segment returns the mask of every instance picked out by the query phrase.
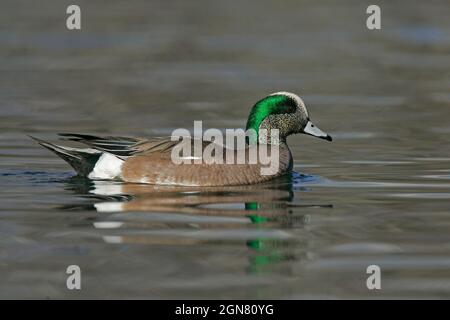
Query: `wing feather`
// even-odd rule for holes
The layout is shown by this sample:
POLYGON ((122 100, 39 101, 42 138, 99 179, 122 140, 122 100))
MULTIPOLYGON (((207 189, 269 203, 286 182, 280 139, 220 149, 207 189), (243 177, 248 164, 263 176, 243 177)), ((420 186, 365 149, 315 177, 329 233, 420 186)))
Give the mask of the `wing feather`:
POLYGON ((147 155, 158 152, 159 153, 166 153, 171 151, 180 141, 172 141, 170 137, 156 137, 147 139, 145 138, 139 138, 116 136, 101 136, 67 133, 61 133, 58 135, 68 140, 82 143, 90 147, 98 150, 108 152, 120 156, 147 155))

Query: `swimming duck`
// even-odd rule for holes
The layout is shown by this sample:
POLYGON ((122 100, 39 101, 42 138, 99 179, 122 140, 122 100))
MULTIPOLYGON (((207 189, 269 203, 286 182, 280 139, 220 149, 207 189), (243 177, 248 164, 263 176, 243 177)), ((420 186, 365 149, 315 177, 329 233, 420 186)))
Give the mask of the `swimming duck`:
MULTIPOLYGON (((173 150, 183 142, 173 140, 169 137, 139 138, 112 136, 98 136, 81 134, 63 133, 58 135, 66 139, 87 145, 89 148, 76 148, 56 145, 31 136, 42 146, 54 152, 72 166, 78 175, 97 180, 117 180, 126 182, 162 185, 195 186, 213 186, 244 185, 260 183, 291 172, 293 164, 292 155, 286 142, 287 136, 297 133, 303 133, 327 140, 332 141, 331 136, 322 131, 311 122, 305 104, 299 96, 288 92, 275 92, 258 101, 251 109, 247 122, 246 129, 256 131, 256 137, 246 139, 244 162, 239 164, 215 163, 177 163, 173 161, 173 150), (251 152, 268 146, 277 148, 277 166, 272 172, 263 174, 262 169, 263 165, 258 155, 255 163, 248 160, 251 152), (271 132, 278 132, 278 139, 272 139, 271 132)), ((211 147, 223 149, 223 158, 231 154, 236 157, 239 150, 233 150, 209 141, 202 141, 201 146, 204 150, 211 147)), ((195 144, 194 139, 188 143, 195 144)))

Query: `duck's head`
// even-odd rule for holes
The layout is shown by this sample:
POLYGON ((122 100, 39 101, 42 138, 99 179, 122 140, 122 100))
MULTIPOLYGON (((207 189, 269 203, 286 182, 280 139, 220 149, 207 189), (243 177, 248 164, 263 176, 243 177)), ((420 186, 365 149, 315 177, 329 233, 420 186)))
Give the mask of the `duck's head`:
POLYGON ((304 103, 300 97, 292 93, 286 92, 276 92, 258 101, 252 108, 247 121, 246 130, 253 129, 257 133, 258 137, 249 143, 261 142, 265 142, 263 138, 259 135, 261 129, 266 129, 269 131, 272 129, 279 129, 279 137, 281 141, 285 141, 286 137, 292 134, 298 133, 302 133, 330 141, 332 141, 331 136, 321 130, 312 123, 310 119, 304 103))

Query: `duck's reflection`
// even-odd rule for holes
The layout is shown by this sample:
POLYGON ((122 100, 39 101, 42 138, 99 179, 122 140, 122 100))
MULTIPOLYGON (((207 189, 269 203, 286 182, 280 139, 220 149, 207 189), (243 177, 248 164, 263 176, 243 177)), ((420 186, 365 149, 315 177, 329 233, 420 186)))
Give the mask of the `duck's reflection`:
MULTIPOLYGON (((250 251, 248 271, 259 273, 274 263, 287 260, 299 259, 297 247, 302 246, 292 235, 290 229, 303 227, 307 222, 308 214, 300 214, 296 208, 330 207, 330 205, 306 205, 293 203, 294 191, 304 190, 298 183, 299 179, 311 179, 315 177, 298 175, 295 178, 291 176, 279 178, 268 184, 230 187, 181 187, 129 184, 107 181, 91 181, 78 178, 73 178, 67 181, 67 188, 91 199, 90 208, 103 213, 93 224, 94 228, 104 231, 103 240, 108 243, 125 244, 166 245, 183 246, 245 244, 250 251)), ((78 207, 70 206, 70 210, 78 207)))

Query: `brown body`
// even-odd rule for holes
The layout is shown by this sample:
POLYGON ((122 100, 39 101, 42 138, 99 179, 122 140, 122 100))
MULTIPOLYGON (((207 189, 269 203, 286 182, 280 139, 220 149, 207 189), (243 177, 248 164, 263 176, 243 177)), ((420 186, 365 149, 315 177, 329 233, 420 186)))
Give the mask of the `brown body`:
MULTIPOLYGON (((208 164, 204 163, 198 164, 193 163, 187 164, 175 164, 172 160, 170 152, 153 152, 146 155, 136 155, 125 159, 122 169, 121 179, 127 182, 169 185, 204 186, 244 185, 264 182, 287 173, 292 169, 292 157, 289 149, 287 145, 283 143, 279 146, 279 164, 276 171, 269 175, 263 175, 260 170, 269 166, 263 165, 258 159, 255 164, 250 164, 248 160, 243 164, 225 164, 225 154, 223 164, 208 164)), ((237 152, 228 150, 223 153, 230 152, 236 153, 237 152)), ((248 156, 249 148, 246 148, 246 152, 248 156)))

